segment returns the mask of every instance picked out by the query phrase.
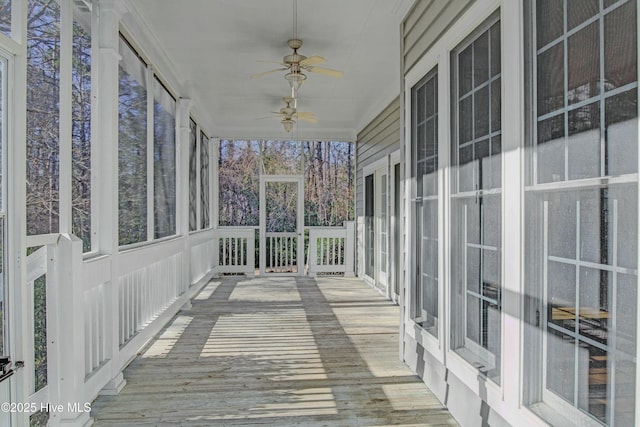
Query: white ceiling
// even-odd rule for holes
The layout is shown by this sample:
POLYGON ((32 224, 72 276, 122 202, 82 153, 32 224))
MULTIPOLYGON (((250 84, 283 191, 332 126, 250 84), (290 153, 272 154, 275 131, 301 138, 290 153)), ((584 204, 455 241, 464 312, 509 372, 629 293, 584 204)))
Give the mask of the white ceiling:
POLYGON ((285 42, 293 36, 293 0, 124 0, 126 7, 157 43, 181 86, 179 90, 194 101, 199 119, 212 135, 224 138, 274 138, 355 140, 356 134, 400 93, 400 23, 414 0, 298 0, 298 36, 304 43, 299 53, 307 56, 320 55, 329 61, 319 66, 345 71, 340 80, 311 72, 299 92, 298 111, 312 111, 318 118, 318 124, 299 123, 291 134, 286 134, 277 118, 270 118, 270 113, 284 106, 281 98, 291 92, 282 72, 251 80, 250 75, 280 67, 276 64, 262 63, 257 60, 281 61, 290 51, 285 42))

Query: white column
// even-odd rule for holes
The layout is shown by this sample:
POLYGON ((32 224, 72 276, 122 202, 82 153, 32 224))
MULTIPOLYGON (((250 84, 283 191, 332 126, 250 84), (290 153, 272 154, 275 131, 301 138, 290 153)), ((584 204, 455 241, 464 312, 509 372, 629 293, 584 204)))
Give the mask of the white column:
POLYGON ((501 10, 502 49, 503 64, 510 64, 502 67, 502 84, 503 104, 502 114, 503 132, 503 216, 503 315, 504 337, 502 342, 503 362, 504 399, 512 414, 520 406, 521 396, 521 341, 521 305, 523 268, 521 255, 523 247, 523 158, 522 143, 524 139, 524 116, 523 112, 524 98, 524 74, 522 10, 521 2, 504 1, 501 10))
MULTIPOLYGON (((354 270, 355 248, 356 237, 355 232, 355 221, 346 221, 345 224, 346 231, 345 248, 345 277, 355 277, 354 270)), ((312 258, 314 261, 315 263, 315 258, 312 258)))
POLYGON ((49 338, 48 347, 49 357, 49 381, 50 404, 63 409, 59 411, 50 411, 49 425, 65 425, 82 426, 90 422, 90 412, 83 410, 88 397, 84 394, 85 364, 84 298, 82 241, 71 234, 62 234, 57 245, 49 245, 48 250, 53 249, 53 257, 48 256, 54 272, 53 283, 47 283, 47 321, 54 320, 47 332, 55 332, 49 338))
POLYGON ((219 162, 220 138, 211 138, 210 150, 210 168, 211 172, 210 187, 210 204, 211 212, 210 216, 211 220, 211 226, 217 229, 219 226, 219 162))
POLYGON ((59 103, 60 107, 59 136, 59 233, 71 233, 72 225, 72 131, 72 80, 72 56, 73 6, 71 0, 60 1, 61 16, 60 29, 60 80, 59 103))
MULTIPOLYGON (((118 226, 118 100, 119 78, 119 25, 122 14, 117 8, 114 0, 101 0, 98 4, 99 12, 97 24, 98 34, 97 42, 99 51, 99 56, 93 60, 98 69, 96 113, 99 120, 95 142, 92 146, 92 157, 100 160, 92 163, 92 172, 99 178, 96 182, 97 186, 92 193, 101 195, 93 201, 97 204, 98 217, 96 223, 100 253, 109 254, 111 258, 111 280, 106 295, 106 310, 107 358, 111 359, 111 366, 118 366, 119 346, 119 266, 118 243, 119 239, 118 226)), ((117 394, 126 383, 120 371, 112 367, 111 380, 100 394, 117 394)))
POLYGON ((176 117, 177 135, 177 165, 176 169, 177 179, 176 183, 177 193, 177 234, 182 235, 189 235, 189 181, 190 131, 190 118, 191 100, 186 98, 182 98, 177 101, 176 117))
MULTIPOLYGON (((26 246, 24 236, 26 236, 26 158, 26 143, 11 144, 11 141, 26 141, 26 86, 27 82, 26 49, 26 25, 27 1, 13 3, 13 33, 21 45, 16 45, 16 55, 13 59, 13 66, 8 69, 10 84, 14 89, 9 108, 14 113, 9 115, 8 142, 11 147, 6 154, 8 156, 6 176, 8 180, 6 201, 7 205, 8 235, 4 237, 7 239, 7 274, 13 283, 21 286, 14 286, 8 296, 7 306, 15 308, 8 311, 8 326, 10 333, 10 344, 14 361, 25 361, 28 354, 27 316, 29 300, 24 282, 26 275, 26 246)), ((16 369, 15 387, 11 386, 11 398, 13 402, 28 402, 29 385, 27 372, 30 368, 16 369)), ((12 421, 18 426, 29 426, 28 414, 11 414, 12 421)))
POLYGON ((176 231, 178 235, 185 236, 184 243, 183 272, 183 276, 182 280, 190 286, 192 284, 191 263, 191 245, 189 235, 189 212, 190 208, 189 203, 189 163, 190 137, 191 133, 190 128, 190 110, 192 103, 190 99, 182 98, 177 101, 176 116, 176 129, 177 133, 176 144, 177 161, 176 162, 176 184, 177 194, 176 231))

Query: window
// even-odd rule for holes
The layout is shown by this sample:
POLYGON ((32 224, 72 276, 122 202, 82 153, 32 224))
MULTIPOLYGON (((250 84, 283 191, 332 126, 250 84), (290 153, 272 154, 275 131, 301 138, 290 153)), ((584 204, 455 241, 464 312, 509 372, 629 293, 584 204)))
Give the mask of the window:
POLYGON ((74 8, 72 52, 72 191, 72 232, 83 241, 83 252, 91 251, 92 247, 91 230, 91 93, 92 89, 91 74, 91 10, 74 8))
POLYGON ((120 53, 122 57, 119 73, 119 140, 118 144, 119 160, 119 244, 124 245, 147 241, 147 106, 146 65, 124 39, 120 38, 120 53))
POLYGON ((534 350, 526 361, 526 399, 531 405, 542 401, 582 424, 634 425, 637 322, 638 145, 637 100, 637 6, 635 1, 568 1, 532 0, 529 14, 532 23, 530 36, 532 105, 530 144, 527 148, 526 249, 525 292, 533 298, 525 314, 529 323, 538 327, 526 329, 525 340, 534 350))
POLYGON ((121 57, 119 91, 119 245, 129 245, 176 234, 176 185, 175 100, 161 82, 151 73, 146 64, 122 37, 119 44, 121 57), (152 128, 148 130, 148 123, 152 123, 152 128))
POLYGON ((365 177, 365 274, 371 278, 375 277, 374 265, 375 254, 375 250, 374 203, 374 173, 365 177))
POLYGON ((8 355, 8 345, 7 322, 8 317, 7 308, 7 286, 8 282, 6 273, 7 249, 8 243, 6 237, 7 216, 6 218, 7 208, 5 200, 6 195, 5 186, 7 185, 5 164, 5 158, 7 154, 7 139, 8 131, 7 127, 8 123, 8 101, 7 97, 8 77, 8 60, 0 55, 0 355, 8 355))
POLYGON ((210 199, 209 188, 209 180, 210 176, 209 169, 209 139, 202 131, 200 134, 200 171, 201 187, 200 185, 201 193, 201 228, 205 229, 210 227, 210 208, 209 203, 210 199))
POLYGON ((11 38, 11 28, 12 6, 12 0, 0 0, 0 33, 1 33, 11 38))
POLYGON ((386 277, 387 269, 387 256, 388 234, 388 204, 387 173, 379 175, 380 193, 380 197, 378 201, 379 205, 379 216, 378 220, 379 224, 379 258, 380 262, 379 273, 381 277, 379 278, 386 277))
POLYGON ((195 121, 191 118, 190 122, 189 163, 189 230, 193 231, 197 230, 197 197, 198 193, 197 186, 197 126, 195 121))
POLYGON ((27 105, 26 128, 27 165, 26 170, 27 185, 26 197, 27 235, 54 233, 59 232, 59 174, 60 80, 60 6, 56 1, 29 0, 27 4, 27 105))
POLYGON ((434 336, 438 337, 438 235, 438 138, 437 73, 434 71, 429 74, 412 89, 412 136, 411 153, 412 163, 411 168, 412 180, 415 181, 412 202, 412 212, 414 212, 414 226, 416 231, 412 237, 414 274, 412 280, 412 299, 411 316, 414 321, 434 336))
POLYGON ((452 348, 493 381, 500 384, 501 332, 501 242, 502 236, 501 197, 501 78, 500 23, 493 19, 470 40, 458 47, 453 54, 453 69, 455 73, 452 97, 454 105, 454 142, 452 146, 453 175, 451 201, 452 259, 451 263, 452 285, 452 348))
POLYGON ((173 235, 176 233, 176 140, 175 115, 176 101, 157 78, 154 81, 154 178, 154 207, 155 239, 173 235))

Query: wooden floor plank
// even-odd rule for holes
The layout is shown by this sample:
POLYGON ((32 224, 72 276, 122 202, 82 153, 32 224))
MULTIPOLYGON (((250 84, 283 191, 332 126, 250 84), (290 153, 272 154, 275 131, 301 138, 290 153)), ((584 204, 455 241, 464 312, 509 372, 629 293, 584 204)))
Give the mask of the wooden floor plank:
POLYGON ((140 354, 124 372, 128 384, 118 396, 101 396, 92 404, 92 415, 96 426, 262 426, 451 426, 457 424, 421 381, 398 358, 398 307, 358 280, 338 278, 250 278, 234 277, 214 280, 194 299, 192 309, 180 312, 140 354))

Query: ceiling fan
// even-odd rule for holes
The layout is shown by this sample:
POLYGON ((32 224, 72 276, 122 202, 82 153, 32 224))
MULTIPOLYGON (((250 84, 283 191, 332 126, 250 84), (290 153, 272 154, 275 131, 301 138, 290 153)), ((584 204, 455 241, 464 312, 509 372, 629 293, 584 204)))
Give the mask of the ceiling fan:
POLYGON ((282 98, 286 105, 277 112, 271 112, 274 114, 280 119, 285 131, 290 132, 295 124, 296 120, 309 122, 310 123, 317 123, 318 121, 314 113, 310 112, 298 112, 295 106, 290 105, 296 101, 293 97, 286 96, 282 98))
POLYGON ((287 41, 288 46, 294 50, 292 54, 284 56, 282 62, 268 61, 263 62, 271 62, 279 64, 284 67, 257 74, 251 76, 251 78, 258 78, 273 73, 281 71, 290 71, 284 78, 290 81, 290 76, 300 76, 298 79, 300 84, 307 78, 301 71, 306 71, 326 75, 332 77, 342 77, 344 72, 315 66, 328 61, 324 58, 316 55, 309 57, 299 54, 298 50, 302 45, 302 40, 294 38, 287 41))

